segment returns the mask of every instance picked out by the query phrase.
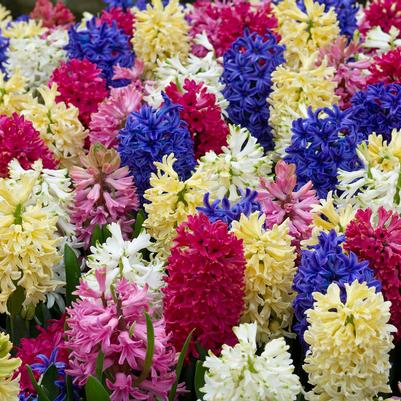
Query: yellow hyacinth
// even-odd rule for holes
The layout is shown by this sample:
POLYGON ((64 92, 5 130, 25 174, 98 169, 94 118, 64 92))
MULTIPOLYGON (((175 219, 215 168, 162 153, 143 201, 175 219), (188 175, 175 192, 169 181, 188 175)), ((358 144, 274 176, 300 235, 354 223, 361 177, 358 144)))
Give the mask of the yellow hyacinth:
POLYGON ((305 106, 310 107, 314 110, 321 107, 330 107, 337 102, 338 98, 335 94, 336 85, 332 80, 334 72, 333 68, 327 66, 324 61, 319 67, 315 63, 317 55, 313 53, 311 56, 302 58, 300 67, 296 70, 291 69, 287 64, 281 65, 272 73, 272 91, 268 101, 270 105, 270 117, 269 122, 275 136, 276 150, 281 155, 285 147, 283 143, 288 145, 292 134, 290 121, 294 120, 297 115, 302 115, 305 106))
POLYGON ((53 279, 53 268, 61 259, 57 247, 59 241, 56 235, 57 230, 56 225, 57 217, 50 216, 43 211, 40 203, 29 205, 29 199, 35 183, 35 177, 25 176, 19 181, 0 179, 0 286, 1 290, 0 297, 0 313, 7 313, 7 300, 19 286, 24 290, 25 298, 23 304, 24 310, 31 309, 40 301, 45 300, 45 293, 54 290, 61 283, 53 279))
POLYGON ((28 21, 17 21, 13 22, 6 27, 2 32, 3 36, 14 39, 19 39, 30 38, 41 35, 46 32, 46 28, 43 27, 41 21, 31 19, 28 21))
POLYGON ((9 116, 15 112, 20 113, 24 108, 26 103, 30 101, 31 97, 26 91, 25 84, 25 79, 17 72, 10 76, 7 81, 5 74, 0 71, 0 114, 5 114, 9 116))
POLYGON ((150 202, 144 204, 145 211, 148 215, 144 225, 150 235, 157 240, 156 249, 160 257, 164 259, 168 256, 176 233, 177 226, 189 216, 196 213, 196 207, 203 205, 203 196, 207 188, 207 177, 201 173, 196 173, 186 181, 180 181, 179 177, 173 167, 175 161, 174 154, 168 156, 164 156, 162 163, 154 162, 158 172, 152 174, 150 180, 151 187, 145 191, 144 198, 150 202))
POLYGON ((238 238, 243 240, 245 257, 247 262, 245 277, 246 281, 245 292, 245 310, 240 321, 245 323, 257 322, 258 328, 257 338, 259 342, 266 342, 273 337, 278 337, 284 334, 288 334, 291 325, 293 313, 292 304, 295 294, 292 288, 294 276, 296 272, 295 263, 296 254, 295 247, 291 246, 291 238, 288 231, 288 226, 286 222, 280 225, 276 225, 270 230, 264 230, 265 215, 256 212, 247 217, 242 214, 240 220, 232 222, 232 231, 238 238))
POLYGON ((281 43, 286 45, 285 57, 288 65, 293 67, 297 67, 301 58, 305 53, 309 55, 336 39, 340 33, 336 14, 333 8, 325 13, 325 5, 311 0, 305 0, 304 3, 306 11, 304 13, 298 6, 296 0, 283 0, 273 7, 278 23, 277 31, 281 36, 281 43))
POLYGON ((150 76, 157 65, 158 61, 162 61, 174 56, 178 56, 182 61, 187 58, 189 51, 189 25, 185 19, 183 9, 178 0, 172 0, 164 7, 161 0, 152 0, 152 4, 147 6, 145 10, 136 12, 135 17, 135 34, 132 40, 133 46, 137 57, 144 62, 145 68, 145 73, 150 76))
POLYGON ((314 401, 370 401, 381 392, 386 393, 390 391, 388 384, 390 366, 389 359, 389 352, 393 347, 391 333, 396 330, 394 326, 388 324, 391 303, 384 301, 382 293, 377 293, 374 287, 367 287, 366 283, 361 284, 356 280, 350 285, 345 283, 346 301, 342 303, 339 285, 334 283, 329 286, 326 294, 316 293, 312 294, 315 300, 314 307, 306 312, 309 326, 304 336, 306 342, 310 347, 305 359, 304 370, 309 374, 309 382, 315 388, 307 394, 307 400, 314 401))
POLYGON ((5 334, 0 332, 0 401, 18 401, 18 395, 20 390, 19 385, 19 376, 14 378, 15 371, 19 368, 21 364, 21 360, 18 358, 11 358, 10 352, 12 348, 12 344, 9 340, 9 336, 5 334))
POLYGON ((12 19, 10 11, 7 8, 0 4, 0 28, 3 29, 5 28, 12 19))
POLYGON ((61 162, 62 166, 68 168, 74 165, 79 165, 79 158, 84 150, 84 144, 87 132, 78 119, 79 111, 75 106, 69 104, 68 106, 63 102, 57 102, 56 97, 60 95, 57 89, 57 85, 53 84, 51 88, 44 86, 40 87, 38 91, 44 103, 40 103, 38 99, 33 99, 25 105, 25 109, 22 113, 33 123, 34 128, 38 130, 42 138, 55 155, 61 162))

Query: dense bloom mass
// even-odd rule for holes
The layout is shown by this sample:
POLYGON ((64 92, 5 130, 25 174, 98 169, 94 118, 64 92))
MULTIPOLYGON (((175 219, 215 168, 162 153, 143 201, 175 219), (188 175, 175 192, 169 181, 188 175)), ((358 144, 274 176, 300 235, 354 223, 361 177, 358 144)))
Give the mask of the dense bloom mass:
POLYGON ((325 295, 319 292, 314 293, 315 303, 313 309, 307 310, 307 317, 310 327, 305 333, 305 340, 310 347, 305 360, 304 369, 309 375, 309 381, 314 387, 312 391, 307 394, 307 399, 311 401, 320 401, 334 399, 341 401, 351 401, 370 400, 380 392, 388 393, 390 389, 387 384, 390 366, 388 353, 392 348, 392 334, 394 327, 388 324, 390 303, 385 302, 381 293, 375 293, 375 289, 355 280, 350 284, 345 284, 345 295, 338 285, 334 283, 329 286, 325 295))
POLYGON ((73 14, 65 5, 61 0, 58 0, 55 5, 49 0, 37 0, 34 8, 30 14, 30 18, 35 19, 41 21, 43 26, 47 28, 53 28, 59 26, 67 25, 74 22, 75 18, 73 14))
POLYGON ((257 401, 279 401, 283 400, 292 401, 296 399, 301 387, 297 376, 293 373, 294 369, 288 347, 283 338, 275 339, 266 344, 261 355, 256 354, 257 348, 256 339, 256 324, 243 324, 233 329, 239 343, 232 347, 224 345, 220 358, 211 353, 206 358, 204 365, 207 369, 205 377, 205 384, 202 390, 205 394, 204 399, 208 401, 218 401, 224 398, 242 401, 250 400, 257 401))
POLYGON ((309 309, 313 307, 313 292, 325 293, 331 283, 336 283, 343 289, 345 283, 351 283, 355 280, 367 283, 369 287, 374 287, 379 291, 381 287, 380 282, 375 279, 373 270, 370 269, 367 261, 358 261, 357 256, 352 252, 348 255, 342 250, 341 245, 345 238, 343 235, 337 235, 334 229, 327 233, 323 232, 318 236, 319 244, 312 246, 310 250, 303 250, 301 262, 294 280, 294 290, 298 293, 293 303, 297 323, 293 327, 302 340, 308 325, 305 312, 309 309))
MULTIPOLYGON (((177 349, 181 349, 187 336, 194 329, 193 339, 199 342, 202 347, 211 350, 215 353, 219 352, 223 344, 235 345, 235 337, 232 331, 232 327, 239 323, 239 319, 243 309, 245 259, 243 253, 242 241, 236 238, 234 234, 228 233, 226 224, 220 221, 211 224, 206 215, 201 214, 194 216, 189 216, 187 221, 181 224, 177 229, 177 236, 168 261, 166 283, 164 290, 164 314, 168 331, 172 333, 172 340, 177 349)), ((198 352, 193 340, 190 346, 190 353, 196 356, 198 352)))
POLYGON ((154 162, 161 162, 164 155, 168 155, 172 152, 177 160, 175 164, 175 169, 181 179, 189 178, 191 170, 195 167, 195 161, 193 147, 193 141, 187 128, 187 124, 181 120, 179 112, 181 107, 172 103, 166 96, 165 102, 159 110, 154 109, 146 105, 142 106, 139 112, 134 112, 130 114, 127 120, 125 128, 121 131, 119 149, 121 157, 122 163, 130 168, 131 173, 134 177, 141 199, 144 192, 149 186, 149 180, 152 172, 157 171, 154 162))
POLYGON ((12 348, 12 344, 9 340, 9 336, 0 332, 0 401, 16 401, 18 396, 19 390, 19 377, 15 377, 15 372, 21 364, 21 360, 17 358, 11 358, 10 352, 12 348))
POLYGON ((110 8, 102 10, 100 17, 100 23, 107 23, 109 26, 113 26, 113 23, 116 23, 118 28, 122 30, 130 39, 134 32, 133 33, 134 16, 131 10, 126 10, 122 7, 110 7, 110 8))
POLYGON ((113 149, 107 149, 101 144, 91 145, 88 155, 82 156, 81 161, 83 167, 74 166, 70 172, 72 180, 76 189, 74 205, 71 216, 72 222, 76 225, 77 235, 88 247, 93 230, 98 225, 103 225, 114 222, 119 222, 124 235, 132 231, 132 225, 133 221, 132 214, 138 207, 138 200, 134 183, 127 167, 121 167, 119 154, 113 149))
POLYGON ((113 295, 106 292, 105 279, 105 272, 99 270, 96 274, 99 289, 91 290, 85 282, 81 282, 77 292, 80 297, 68 311, 67 323, 68 327, 66 344, 71 351, 69 358, 70 368, 68 372, 74 376, 76 383, 82 385, 87 381, 88 377, 96 373, 96 362, 99 352, 103 353, 105 362, 102 371, 114 374, 107 376, 106 384, 111 392, 111 401, 137 399, 153 401, 157 397, 165 399, 170 388, 175 380, 174 366, 176 357, 175 350, 169 343, 169 337, 166 333, 164 320, 155 318, 151 305, 152 297, 145 289, 141 289, 135 283, 129 283, 124 279, 120 279, 115 282, 115 289, 113 295), (145 312, 153 317, 154 339, 154 350, 152 362, 152 367, 143 380, 140 375, 144 365, 147 346, 147 329, 145 312))
POLYGON ((269 108, 266 100, 270 93, 272 84, 271 75, 278 65, 282 64, 285 60, 283 55, 285 47, 278 45, 275 36, 271 33, 267 33, 261 36, 245 31, 244 35, 235 41, 231 47, 224 53, 224 72, 222 76, 222 81, 225 85, 223 93, 229 104, 227 111, 229 117, 232 122, 247 128, 250 132, 267 151, 273 148, 272 136, 267 122, 269 118, 269 108))
POLYGON ((53 73, 50 80, 49 87, 53 82, 57 84, 57 89, 60 94, 56 99, 59 103, 61 101, 67 104, 73 104, 79 111, 79 116, 80 120, 84 126, 88 127, 91 116, 91 114, 97 111, 99 103, 103 101, 107 96, 106 83, 104 79, 100 77, 101 71, 96 65, 86 60, 74 59, 60 65, 53 73))
POLYGON ((216 97, 213 93, 209 93, 203 83, 198 84, 194 81, 186 79, 181 90, 175 83, 171 83, 165 90, 167 95, 173 103, 181 105, 182 109, 180 112, 181 119, 188 123, 188 128, 193 138, 194 142, 195 157, 198 158, 211 150, 217 153, 221 151, 222 146, 226 145, 227 136, 229 131, 228 127, 221 114, 221 109, 216 103, 216 97))
POLYGON ((359 259, 369 261, 369 265, 374 271, 376 277, 382 282, 382 292, 385 299, 391 302, 390 313, 391 311, 390 323, 394 324, 398 331, 395 336, 398 341, 401 337, 401 220, 398 214, 387 211, 381 206, 378 211, 377 216, 373 216, 371 209, 363 210, 358 210, 354 218, 347 227, 346 236, 345 249, 355 253, 359 259))
POLYGON ((292 321, 292 304, 295 294, 292 288, 295 272, 295 262, 296 254, 292 246, 287 224, 276 225, 267 231, 264 227, 265 219, 264 215, 259 216, 259 212, 254 212, 248 217, 242 215, 240 219, 232 223, 232 231, 238 238, 243 240, 246 261, 245 284, 245 308, 241 318, 241 322, 256 322, 258 327, 257 342, 264 342, 289 332, 292 321))

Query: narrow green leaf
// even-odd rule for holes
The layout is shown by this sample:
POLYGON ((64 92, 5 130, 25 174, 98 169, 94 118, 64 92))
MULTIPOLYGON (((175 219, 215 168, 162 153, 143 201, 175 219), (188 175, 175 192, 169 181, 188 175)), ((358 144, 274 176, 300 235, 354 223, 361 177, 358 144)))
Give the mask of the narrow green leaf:
POLYGON ((100 350, 97 357, 96 364, 96 376, 101 383, 103 379, 103 371, 104 357, 104 353, 100 350))
POLYGON ((144 365, 141 373, 139 377, 134 381, 134 386, 137 386, 145 380, 148 376, 151 369, 153 359, 154 349, 154 329, 152 321, 148 313, 145 312, 147 331, 147 348, 144 365))
POLYGON ((67 306, 71 305, 72 301, 74 301, 76 297, 73 293, 76 289, 79 284, 79 280, 81 276, 81 273, 78 259, 76 255, 72 249, 71 249, 67 243, 64 248, 64 260, 66 276, 66 300, 67 306))
POLYGON ((25 299, 25 291, 23 287, 19 286, 18 285, 15 291, 14 291, 8 299, 7 303, 7 307, 9 312, 11 316, 17 316, 21 314, 22 306, 23 303, 25 299))
POLYGON ((141 209, 140 209, 137 214, 134 228, 134 238, 137 238, 139 235, 142 229, 143 223, 145 219, 145 215, 143 210, 141 209))
POLYGON ((44 373, 40 381, 40 384, 45 391, 49 398, 49 399, 53 400, 58 396, 60 392, 59 388, 55 385, 55 381, 57 380, 57 370, 55 365, 51 364, 44 373))
POLYGON ((205 361, 204 360, 206 359, 207 355, 207 350, 201 346, 201 345, 197 340, 196 344, 195 344, 197 349, 200 356, 199 355, 199 360, 205 361))
POLYGON ((187 352, 193 333, 195 329, 193 329, 188 335, 180 353, 176 369, 176 379, 174 384, 169 393, 168 397, 169 401, 174 401, 176 394, 177 387, 179 382, 182 370, 186 356, 187 352))
POLYGON ((110 237, 111 237, 111 233, 108 228, 107 225, 104 225, 102 228, 102 241, 103 243, 107 241, 106 240, 110 237))
POLYGON ((74 395, 73 386, 72 377, 67 375, 66 378, 66 401, 74 401, 74 395))
POLYGON ((100 381, 95 377, 90 375, 85 386, 86 401, 111 401, 109 395, 107 391, 100 381))
POLYGON ((196 363, 196 366, 194 384, 195 390, 197 397, 198 400, 203 400, 203 396, 204 394, 201 390, 205 383, 205 379, 204 378, 206 370, 203 365, 203 361, 198 360, 196 363))
POLYGON ((98 225, 97 224, 95 228, 93 231, 91 238, 91 244, 92 246, 96 246, 103 243, 103 235, 102 228, 98 225))
POLYGON ((35 389, 38 395, 38 401, 50 401, 44 390, 37 382, 32 371, 31 367, 28 365, 26 365, 26 367, 28 371, 29 376, 33 386, 35 389))

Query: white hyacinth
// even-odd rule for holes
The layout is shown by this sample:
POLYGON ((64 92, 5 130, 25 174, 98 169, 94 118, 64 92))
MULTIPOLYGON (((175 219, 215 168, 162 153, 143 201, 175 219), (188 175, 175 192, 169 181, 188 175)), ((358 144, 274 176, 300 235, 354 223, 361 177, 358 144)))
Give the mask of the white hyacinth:
POLYGON ((220 357, 215 356, 211 352, 204 363, 204 367, 208 369, 205 375, 205 385, 201 390, 204 394, 204 401, 290 401, 296 399, 301 390, 299 379, 294 373, 294 367, 288 351, 288 346, 283 338, 274 339, 265 345, 265 349, 260 356, 256 355, 256 337, 257 325, 253 324, 243 324, 233 329, 239 341, 233 348, 224 344, 220 357))
POLYGON ((163 263, 156 258, 151 258, 150 262, 145 260, 141 252, 145 250, 152 250, 152 244, 150 235, 143 230, 138 237, 130 241, 125 241, 122 235, 120 224, 113 223, 107 226, 111 235, 103 244, 91 247, 92 254, 88 256, 87 263, 90 270, 85 276, 85 280, 90 284, 96 285, 96 281, 94 273, 97 269, 106 268, 106 288, 110 288, 114 281, 119 278, 124 278, 131 282, 135 283, 141 287, 147 286, 151 291, 158 292, 161 288, 163 284, 163 278, 164 272, 163 263))
POLYGON ((378 49, 379 53, 383 53, 396 48, 396 47, 401 46, 401 39, 398 39, 400 31, 396 27, 392 26, 388 34, 382 31, 381 27, 377 26, 368 31, 363 46, 369 48, 378 49))
POLYGON ((217 154, 213 151, 207 152, 200 160, 198 168, 201 172, 205 172, 208 179, 209 186, 208 190, 211 194, 212 199, 221 199, 226 195, 231 202, 237 200, 241 196, 239 190, 243 191, 247 188, 255 189, 259 183, 259 177, 265 176, 271 172, 271 163, 268 157, 264 156, 264 152, 262 147, 247 129, 238 126, 230 125, 230 134, 227 139, 227 146, 222 147, 221 153, 217 154))
POLYGON ((202 34, 195 37, 194 42, 206 48, 208 52, 204 57, 200 57, 190 54, 186 62, 182 63, 178 56, 172 57, 159 63, 155 73, 156 77, 155 82, 148 83, 146 87, 147 96, 144 97, 145 101, 152 106, 157 108, 164 102, 161 93, 171 82, 176 83, 179 88, 183 87, 185 79, 193 80, 197 83, 203 83, 209 92, 216 95, 217 102, 223 110, 229 105, 222 93, 224 86, 220 81, 221 74, 223 73, 223 67, 217 60, 215 56, 213 47, 209 42, 206 35, 202 34))

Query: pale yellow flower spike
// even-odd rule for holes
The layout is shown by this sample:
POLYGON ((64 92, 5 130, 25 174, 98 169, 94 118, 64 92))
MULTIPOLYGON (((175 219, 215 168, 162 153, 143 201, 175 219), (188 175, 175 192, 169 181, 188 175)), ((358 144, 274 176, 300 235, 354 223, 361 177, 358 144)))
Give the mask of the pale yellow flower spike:
POLYGON ((154 162, 158 172, 152 174, 150 180, 150 188, 145 191, 144 198, 150 202, 143 205, 148 216, 144 223, 144 226, 149 234, 157 240, 156 247, 159 257, 165 260, 168 256, 176 233, 176 227, 187 218, 188 215, 196 214, 196 207, 203 205, 203 196, 207 189, 207 178, 204 173, 196 172, 186 181, 180 181, 178 174, 174 171, 173 165, 176 160, 172 153, 168 156, 164 156, 162 163, 154 162))
POLYGON ((0 401, 18 401, 18 395, 20 390, 19 385, 19 376, 13 378, 15 371, 19 368, 21 364, 21 360, 18 358, 11 358, 10 352, 12 348, 12 344, 9 340, 9 336, 5 334, 0 332, 0 401))
POLYGON ((31 96, 26 91, 26 82, 24 78, 19 74, 19 70, 14 72, 7 81, 5 78, 5 74, 0 71, 0 114, 4 114, 10 116, 15 112, 20 113, 24 108, 26 103, 31 100, 31 96))
POLYGON ((325 6, 311 0, 304 0, 306 12, 300 10, 295 0, 283 0, 273 7, 274 13, 278 21, 278 26, 277 30, 281 36, 281 43, 286 45, 285 57, 288 65, 295 68, 298 66, 301 56, 305 54, 311 54, 337 38, 340 33, 336 14, 333 8, 325 13, 325 6))
POLYGON ((178 56, 182 61, 187 58, 189 51, 189 39, 188 35, 189 29, 189 25, 185 19, 183 9, 178 0, 172 0, 164 7, 161 0, 152 0, 152 4, 147 6, 145 10, 136 12, 135 17, 135 34, 132 40, 133 47, 138 58, 144 62, 146 76, 151 77, 153 72, 159 61, 162 61, 174 56, 178 56))
POLYGON ((240 220, 232 222, 232 231, 238 238, 243 240, 245 257, 247 261, 245 279, 245 310, 240 321, 245 323, 256 322, 258 326, 257 338, 259 342, 266 342, 273 338, 289 334, 293 313, 292 304, 295 294, 292 288, 294 276, 296 272, 295 263, 296 254, 295 249, 291 244, 291 236, 289 235, 287 222, 275 226, 270 230, 264 230, 265 216, 256 212, 247 217, 242 214, 240 220))
POLYGON ((5 7, 2 5, 0 5, 0 28, 3 29, 7 26, 10 21, 12 20, 10 11, 5 7))
POLYGON ((42 22, 31 19, 28 21, 23 21, 13 22, 2 31, 3 35, 8 38, 17 39, 30 38, 34 37, 39 36, 46 32, 46 28, 42 27, 42 22))

